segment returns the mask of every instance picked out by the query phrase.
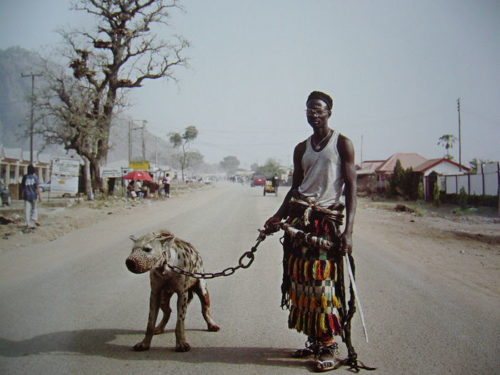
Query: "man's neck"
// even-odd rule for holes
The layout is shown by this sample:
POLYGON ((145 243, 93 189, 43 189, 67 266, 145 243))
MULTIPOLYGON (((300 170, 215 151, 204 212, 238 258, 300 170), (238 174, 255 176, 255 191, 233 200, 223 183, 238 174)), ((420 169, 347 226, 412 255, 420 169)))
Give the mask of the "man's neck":
POLYGON ((330 128, 327 126, 323 128, 314 129, 313 136, 316 140, 320 140, 328 135, 330 131, 330 128))

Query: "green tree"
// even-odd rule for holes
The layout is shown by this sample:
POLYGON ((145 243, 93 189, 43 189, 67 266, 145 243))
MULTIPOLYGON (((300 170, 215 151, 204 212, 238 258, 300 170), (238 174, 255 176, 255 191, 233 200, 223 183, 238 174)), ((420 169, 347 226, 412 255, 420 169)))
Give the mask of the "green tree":
POLYGON ((224 171, 226 171, 226 173, 231 174, 235 172, 239 166, 240 162, 236 156, 226 156, 219 164, 224 171))
POLYGON ((418 184, 417 193, 417 199, 420 200, 424 200, 424 186, 422 181, 421 180, 418 184))
POLYGON ((481 167, 483 164, 491 162, 491 160, 487 160, 474 158, 473 160, 469 162, 471 169, 470 173, 472 174, 476 174, 480 171, 481 167))
POLYGON ((401 161, 398 159, 396 162, 393 172, 389 182, 389 194, 390 196, 394 196, 401 195, 402 191, 402 186, 404 179, 404 170, 402 166, 401 161))
POLYGON ((433 187, 432 197, 433 203, 434 205, 439 206, 441 202, 440 201, 440 192, 439 183, 440 182, 436 181, 433 187))
POLYGON ((172 144, 174 148, 180 148, 181 152, 177 154, 175 158, 179 163, 181 170, 182 180, 185 181, 185 171, 193 162, 194 158, 188 153, 190 144, 196 138, 198 134, 198 129, 194 126, 187 126, 183 134, 177 132, 173 132, 169 134, 169 139, 172 144))
POLYGON ((66 72, 57 72, 57 77, 53 78, 54 72, 47 73, 47 78, 53 80, 51 102, 47 103, 46 110, 52 111, 53 118, 58 118, 59 128, 64 130, 55 134, 54 131, 49 132, 48 138, 65 138, 64 146, 68 149, 73 149, 88 159, 93 188, 101 188, 100 166, 107 155, 111 123, 112 118, 117 109, 117 105, 129 90, 141 87, 144 81, 163 78, 175 79, 174 72, 175 68, 186 64, 187 60, 182 55, 184 50, 189 46, 188 42, 179 37, 169 41, 162 40, 156 32, 160 30, 157 26, 166 26, 171 10, 179 7, 177 0, 136 1, 124 0, 75 0, 73 9, 84 12, 94 17, 96 21, 92 30, 81 30, 61 31, 61 35, 64 41, 63 59, 67 60, 73 79, 79 83, 79 90, 72 90, 75 86, 66 72), (61 108, 70 115, 59 116, 58 112, 61 108), (85 146, 79 145, 83 139, 85 146))
POLYGON ((445 134, 440 137, 437 144, 445 148, 446 152, 446 153, 445 157, 450 160, 453 160, 453 156, 451 154, 451 150, 453 146, 457 139, 454 135, 450 134, 445 134))
POLYGON ((275 174, 281 175, 284 171, 283 169, 277 161, 273 159, 268 159, 264 165, 262 166, 258 166, 255 171, 256 174, 260 174, 265 176, 269 178, 275 174))
POLYGON ((468 200, 468 195, 466 191, 465 187, 462 186, 460 189, 458 196, 458 202, 461 209, 465 209, 467 208, 468 200))

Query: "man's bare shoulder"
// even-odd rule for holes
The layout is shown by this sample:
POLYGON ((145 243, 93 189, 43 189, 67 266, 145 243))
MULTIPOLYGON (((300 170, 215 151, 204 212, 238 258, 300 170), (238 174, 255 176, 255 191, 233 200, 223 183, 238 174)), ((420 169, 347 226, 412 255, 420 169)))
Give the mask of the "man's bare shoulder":
POLYGON ((301 161, 304 154, 306 150, 307 140, 306 140, 299 143, 295 146, 293 157, 294 165, 296 170, 301 168, 301 161))
POLYGON ((342 134, 339 134, 338 142, 337 144, 337 148, 341 157, 344 158, 344 157, 349 158, 350 156, 354 156, 354 147, 352 142, 349 138, 342 134))
POLYGON ((295 151, 299 151, 301 150, 305 151, 307 143, 307 140, 305 140, 299 143, 295 146, 295 151))

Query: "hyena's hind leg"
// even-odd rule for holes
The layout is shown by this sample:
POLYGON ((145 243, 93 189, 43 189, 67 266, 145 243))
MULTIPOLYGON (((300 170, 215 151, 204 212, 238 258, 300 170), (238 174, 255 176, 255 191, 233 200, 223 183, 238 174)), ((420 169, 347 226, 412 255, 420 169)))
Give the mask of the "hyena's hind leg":
POLYGON ((162 319, 158 325, 156 327, 154 331, 154 334, 160 334, 165 332, 165 328, 167 323, 168 323, 172 310, 170 307, 170 300, 173 294, 173 292, 165 289, 161 291, 160 303, 160 307, 163 313, 163 315, 162 319))
POLYGON ((212 318, 210 314, 210 299, 207 287, 205 280, 201 279, 196 283, 193 289, 198 296, 199 297, 202 309, 202 314, 207 324, 208 331, 219 331, 220 327, 217 324, 212 318))

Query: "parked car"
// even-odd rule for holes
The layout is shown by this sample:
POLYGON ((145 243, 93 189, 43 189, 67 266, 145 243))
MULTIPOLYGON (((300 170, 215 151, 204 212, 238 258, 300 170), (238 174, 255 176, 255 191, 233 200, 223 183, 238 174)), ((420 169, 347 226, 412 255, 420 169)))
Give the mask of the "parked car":
POLYGON ((255 175, 252 177, 251 184, 252 187, 257 186, 264 186, 266 183, 266 177, 261 175, 255 175))

